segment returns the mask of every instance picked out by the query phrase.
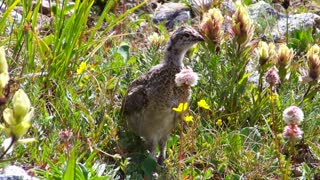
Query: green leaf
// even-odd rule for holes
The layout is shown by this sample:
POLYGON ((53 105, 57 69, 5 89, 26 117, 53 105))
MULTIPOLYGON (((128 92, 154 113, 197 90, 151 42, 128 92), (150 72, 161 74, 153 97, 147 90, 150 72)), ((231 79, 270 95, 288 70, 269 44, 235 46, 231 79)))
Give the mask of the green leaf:
POLYGON ((246 127, 242 129, 241 128, 240 132, 242 140, 244 144, 243 146, 252 148, 253 150, 257 152, 258 151, 260 147, 259 145, 261 142, 261 135, 259 131, 256 127, 246 127))
POLYGON ((124 62, 127 62, 129 55, 129 50, 130 46, 128 44, 124 43, 122 43, 119 47, 117 52, 124 58, 124 62))
POLYGON ((156 171, 157 163, 151 156, 149 156, 143 161, 142 166, 142 170, 144 171, 145 175, 151 179, 152 179, 153 175, 154 172, 156 171))
POLYGON ((63 180, 66 180, 75 179, 76 162, 75 151, 75 149, 72 149, 69 160, 68 159, 67 167, 63 175, 63 180))

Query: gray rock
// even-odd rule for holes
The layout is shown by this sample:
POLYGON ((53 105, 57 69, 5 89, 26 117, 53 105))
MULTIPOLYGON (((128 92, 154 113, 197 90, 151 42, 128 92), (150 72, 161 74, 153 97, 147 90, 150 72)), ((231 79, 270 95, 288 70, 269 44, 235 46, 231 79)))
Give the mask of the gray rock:
POLYGON ((158 6, 155 11, 153 18, 153 22, 157 24, 161 23, 162 22, 164 23, 168 30, 172 30, 175 24, 188 22, 191 18, 191 11, 189 7, 184 4, 180 3, 164 3, 166 4, 158 5, 158 6))
MULTIPOLYGON (((261 20, 265 19, 265 21, 271 20, 270 23, 271 27, 270 28, 271 31, 269 35, 271 36, 272 40, 276 41, 284 38, 287 31, 287 25, 286 27, 287 21, 286 14, 282 13, 279 12, 270 5, 264 1, 260 1, 256 3, 249 6, 248 5, 249 14, 252 20, 257 23, 261 22, 261 20), (274 22, 272 22, 272 19, 274 19, 274 22)), ((300 14, 289 14, 288 19, 288 31, 290 34, 294 32, 294 30, 301 30, 306 29, 310 27, 316 28, 320 28, 320 16, 316 14, 310 13, 302 13, 300 14)))
POLYGON ((38 180, 38 178, 27 175, 29 174, 22 168, 17 166, 11 165, 4 169, 4 174, 0 175, 0 180, 9 180, 7 179, 14 180, 38 180))

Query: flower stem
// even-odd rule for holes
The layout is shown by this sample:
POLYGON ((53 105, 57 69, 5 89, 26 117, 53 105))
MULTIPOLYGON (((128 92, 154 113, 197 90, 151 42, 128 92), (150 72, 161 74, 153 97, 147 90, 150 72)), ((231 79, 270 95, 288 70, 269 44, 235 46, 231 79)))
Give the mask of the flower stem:
POLYGON ((182 179, 181 175, 182 163, 183 149, 182 145, 183 147, 183 121, 181 118, 181 124, 180 139, 180 143, 179 152, 179 156, 178 171, 178 178, 179 180, 182 179))
POLYGON ((16 139, 13 135, 12 137, 12 141, 11 142, 5 151, 0 155, 0 159, 2 159, 7 153, 9 151, 16 141, 16 139))
POLYGON ((277 129, 275 117, 275 107, 273 93, 273 85, 270 85, 271 96, 270 94, 270 96, 272 108, 271 113, 272 125, 272 129, 274 137, 275 149, 276 149, 279 163, 279 168, 282 175, 283 175, 284 171, 283 170, 281 156, 278 140, 277 135, 277 129))

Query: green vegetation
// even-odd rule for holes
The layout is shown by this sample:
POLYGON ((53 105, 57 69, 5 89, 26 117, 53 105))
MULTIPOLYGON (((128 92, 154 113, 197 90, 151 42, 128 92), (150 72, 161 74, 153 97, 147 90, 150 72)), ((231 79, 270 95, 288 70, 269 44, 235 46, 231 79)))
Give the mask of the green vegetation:
MULTIPOLYGON (((127 131, 120 111, 122 99, 130 82, 147 71, 161 60, 161 53, 169 34, 162 25, 158 26, 153 24, 151 18, 140 9, 146 2, 137 5, 127 10, 119 1, 109 0, 100 15, 94 19, 95 23, 89 27, 93 0, 77 0, 71 6, 64 0, 61 7, 55 5, 52 9, 52 17, 42 21, 38 12, 40 7, 39 0, 35 7, 31 8, 31 0, 7 0, 7 8, 0 18, 0 44, 5 50, 11 79, 8 83, 10 90, 8 101, 1 106, 1 123, 6 123, 2 115, 5 109, 12 106, 12 95, 19 89, 23 89, 28 96, 34 109, 31 127, 25 136, 35 138, 34 142, 15 145, 13 153, 5 156, 1 160, 1 166, 16 164, 34 170, 38 176, 47 179, 139 179, 147 178, 172 179, 288 179, 294 175, 293 170, 298 164, 303 177, 307 179, 320 173, 319 163, 320 153, 320 97, 319 93, 320 53, 314 44, 319 44, 319 36, 312 37, 312 30, 295 32, 288 46, 263 43, 255 40, 259 35, 243 9, 234 16, 232 28, 233 34, 223 33, 217 41, 198 44, 188 55, 184 62, 200 75, 199 83, 193 90, 192 100, 186 113, 193 118, 181 123, 172 134, 167 146, 167 157, 164 168, 158 166, 154 160, 148 156, 143 142, 137 137, 127 131), (285 126, 282 115, 284 109, 293 105, 298 106, 304 111, 304 120, 299 127, 303 130, 303 141, 291 141, 283 138, 282 133, 285 126), (265 76, 273 66, 277 67, 281 82, 265 81, 265 76), (10 13, 18 5, 23 7, 21 23, 15 22, 10 13), (303 150, 309 151, 305 158, 300 156, 303 150), (245 71, 248 64, 253 67, 254 71, 245 71), (249 77, 256 77, 257 81, 253 83, 249 77)), ((0 140, 3 142, 7 137, 3 130, 0 140)), ((263 23, 259 29, 261 33, 267 24, 263 23)), ((209 30, 202 33, 213 33, 209 30)))

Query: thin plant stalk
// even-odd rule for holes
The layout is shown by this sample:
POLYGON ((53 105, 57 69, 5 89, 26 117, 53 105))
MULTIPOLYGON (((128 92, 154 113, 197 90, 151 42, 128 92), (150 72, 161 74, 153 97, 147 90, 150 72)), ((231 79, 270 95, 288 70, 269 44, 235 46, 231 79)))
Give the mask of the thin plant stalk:
POLYGON ((276 124, 275 115, 275 106, 273 94, 273 90, 274 86, 272 85, 270 85, 270 94, 271 92, 270 96, 272 109, 271 111, 272 127, 273 134, 275 146, 276 152, 277 150, 277 155, 279 164, 279 168, 282 175, 283 175, 284 171, 283 170, 281 156, 279 145, 279 143, 277 137, 277 132, 276 128, 277 128, 276 124))
POLYGON ((290 152, 292 156, 292 162, 295 162, 296 157, 295 156, 295 146, 294 148, 295 140, 292 138, 289 139, 290 147, 290 152))
POLYGON ((289 44, 289 32, 288 25, 289 27, 288 16, 289 16, 288 13, 288 9, 286 9, 286 44, 289 44))
POLYGON ((181 176, 182 165, 183 147, 182 148, 183 144, 183 119, 181 119, 181 123, 179 124, 181 124, 180 139, 179 155, 178 170, 178 178, 179 180, 182 179, 181 176))

